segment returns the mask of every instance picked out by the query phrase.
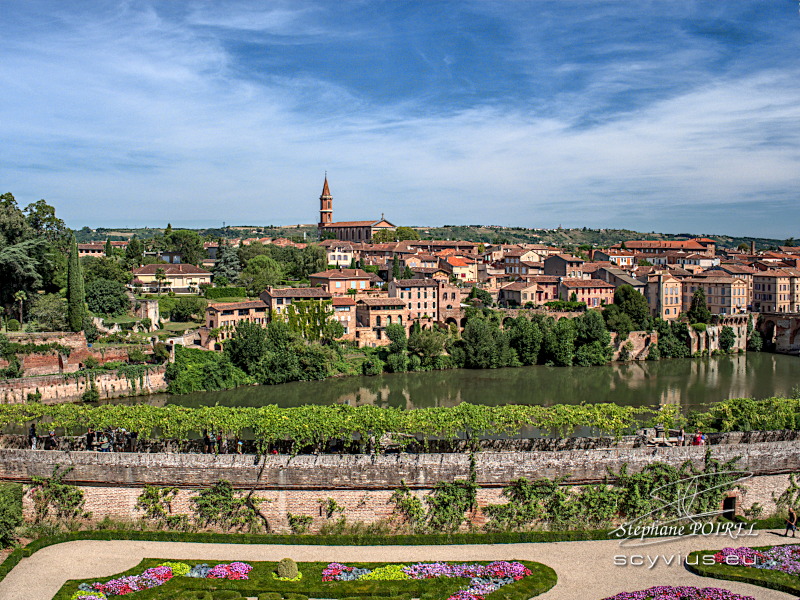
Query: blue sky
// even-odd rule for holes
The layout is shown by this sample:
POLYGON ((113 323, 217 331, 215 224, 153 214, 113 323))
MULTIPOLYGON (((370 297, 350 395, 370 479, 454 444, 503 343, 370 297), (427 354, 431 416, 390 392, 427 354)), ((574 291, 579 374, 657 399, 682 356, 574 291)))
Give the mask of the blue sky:
POLYGON ((393 222, 406 225, 491 224, 537 227, 623 227, 645 231, 751 234, 772 237, 800 236, 800 8, 796 0, 450 2, 446 0, 290 2, 108 2, 1 0, 2 43, 0 49, 0 190, 14 193, 21 205, 45 197, 71 226, 203 226, 227 224, 287 224, 315 222, 324 172, 328 170, 336 220, 377 218, 383 212, 393 222))

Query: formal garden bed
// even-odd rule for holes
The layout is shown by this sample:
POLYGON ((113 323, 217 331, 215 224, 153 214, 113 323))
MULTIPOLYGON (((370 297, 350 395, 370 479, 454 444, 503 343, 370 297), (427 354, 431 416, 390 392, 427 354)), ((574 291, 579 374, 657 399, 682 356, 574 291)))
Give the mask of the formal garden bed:
POLYGON ((239 598, 257 598, 261 600, 305 600, 316 598, 351 600, 357 598, 408 600, 523 600, 540 595, 554 586, 557 580, 555 572, 544 564, 527 561, 506 561, 462 563, 445 562, 405 564, 399 563, 352 563, 348 564, 316 562, 298 563, 288 559, 277 562, 229 562, 167 561, 156 559, 145 559, 134 568, 109 578, 68 581, 52 600, 106 600, 121 596, 130 596, 132 600, 235 600, 239 598))
POLYGON ((755 598, 734 593, 724 589, 716 588, 700 588, 689 586, 657 586, 648 589, 631 592, 623 592, 614 596, 603 599, 606 600, 756 600, 755 598))
POLYGON ((698 575, 726 580, 748 583, 800 596, 800 545, 779 545, 773 546, 726 548, 720 551, 700 551, 691 553, 687 559, 686 565, 688 570, 698 575), (706 557, 713 556, 713 563, 706 557))

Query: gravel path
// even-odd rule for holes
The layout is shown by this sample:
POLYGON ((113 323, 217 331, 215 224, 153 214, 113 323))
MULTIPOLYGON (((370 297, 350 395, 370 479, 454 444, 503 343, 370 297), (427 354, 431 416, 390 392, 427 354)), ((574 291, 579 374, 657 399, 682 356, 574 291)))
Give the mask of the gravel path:
POLYGON ((214 544, 171 542, 115 541, 74 541, 47 547, 22 560, 0 584, 0 600, 50 600, 66 580, 110 576, 133 567, 144 558, 203 560, 275 561, 288 556, 298 561, 381 562, 411 562, 441 560, 454 561, 520 559, 542 562, 556 570, 559 583, 539 600, 599 600, 623 591, 633 591, 657 585, 689 585, 701 587, 720 587, 761 600, 787 600, 795 596, 755 586, 700 577, 689 573, 682 565, 684 557, 693 550, 745 545, 772 545, 792 542, 772 532, 761 531, 758 538, 743 538, 737 541, 726 537, 686 538, 644 547, 623 547, 615 540, 521 544, 430 546, 311 546, 214 544), (660 558, 656 567, 614 565, 614 556, 677 556, 669 567, 660 558))

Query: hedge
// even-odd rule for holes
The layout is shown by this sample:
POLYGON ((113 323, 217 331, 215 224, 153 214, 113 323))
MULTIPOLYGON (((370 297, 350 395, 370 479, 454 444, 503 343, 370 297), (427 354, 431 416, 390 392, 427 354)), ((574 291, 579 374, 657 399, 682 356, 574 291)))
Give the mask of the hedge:
MULTIPOLYGON (((365 534, 361 535, 323 535, 215 533, 208 532, 144 531, 118 530, 89 530, 65 533, 39 538, 23 547, 16 548, 0 566, 0 582, 21 559, 30 556, 40 549, 60 543, 82 540, 93 540, 168 541, 206 543, 295 545, 344 546, 442 545, 472 545, 607 540, 612 530, 583 530, 475 533, 384 535, 365 534)), ((755 529, 775 529, 776 518, 749 522, 738 518, 736 522, 753 523, 755 529)))
POLYGON ((238 297, 247 297, 247 292, 245 288, 241 287, 217 287, 215 288, 207 288, 204 293, 205 298, 210 299, 224 298, 229 297, 233 298, 238 297))
MULTIPOLYGON (((785 573, 780 571, 722 564, 706 565, 702 564, 703 556, 714 555, 718 551, 710 550, 691 552, 686 561, 686 567, 688 571, 700 576, 751 584, 787 593, 796 596, 800 595, 800 581, 797 575, 785 573)), ((753 547, 758 550, 763 550, 771 548, 770 546, 753 547)))

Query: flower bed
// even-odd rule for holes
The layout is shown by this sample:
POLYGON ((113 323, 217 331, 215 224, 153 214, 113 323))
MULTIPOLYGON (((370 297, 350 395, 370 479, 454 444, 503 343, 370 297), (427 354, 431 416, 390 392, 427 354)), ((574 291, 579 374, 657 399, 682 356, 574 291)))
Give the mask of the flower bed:
POLYGON ((119 596, 154 588, 162 585, 174 577, 181 577, 236 580, 245 580, 252 567, 248 563, 236 562, 216 565, 212 567, 205 564, 190 566, 185 563, 176 563, 168 562, 155 567, 148 568, 142 574, 125 576, 102 583, 86 584, 81 584, 78 591, 72 596, 72 600, 104 600, 112 596, 119 596))
POLYGON ((673 586, 658 586, 643 590, 632 592, 623 592, 614 596, 603 599, 606 600, 755 600, 755 598, 748 596, 744 596, 719 588, 700 588, 685 586, 671 587, 673 586))
POLYGON ((330 563, 322 572, 322 581, 356 581, 371 580, 384 581, 409 579, 418 580, 441 578, 469 578, 469 585, 465 589, 459 590, 449 597, 448 600, 484 600, 485 596, 509 584, 531 575, 531 570, 518 562, 496 561, 486 565, 476 564, 455 564, 439 562, 431 563, 419 563, 408 566, 392 564, 372 570, 363 568, 356 568, 339 563, 330 563))
POLYGON ((780 571, 792 575, 800 575, 800 545, 783 545, 761 550, 749 547, 725 548, 713 556, 716 563, 728 565, 780 571))
MULTIPOLYGON (((263 600, 307 600, 311 598, 345 599, 370 597, 403 600, 422 598, 429 600, 528 600, 545 592, 556 584, 557 577, 552 569, 540 563, 526 561, 465 564, 435 563, 405 564, 391 563, 352 563, 348 565, 337 563, 305 562, 297 565, 302 576, 293 581, 276 578, 277 562, 253 562, 245 580, 235 580, 240 574, 232 563, 219 567, 213 562, 200 566, 194 561, 167 562, 162 559, 144 559, 139 565, 117 575, 100 585, 113 586, 113 582, 143 575, 158 567, 168 567, 173 576, 160 586, 142 589, 129 597, 133 600, 212 600, 212 596, 223 591, 233 599, 232 591, 240 594, 242 598, 259 597, 263 600), (228 580, 215 579, 208 575, 224 575, 228 580)), ((93 588, 97 580, 68 581, 52 600, 78 600, 77 594, 92 596, 80 600, 117 600, 93 588)), ((159 569, 156 574, 167 570, 159 569)))

